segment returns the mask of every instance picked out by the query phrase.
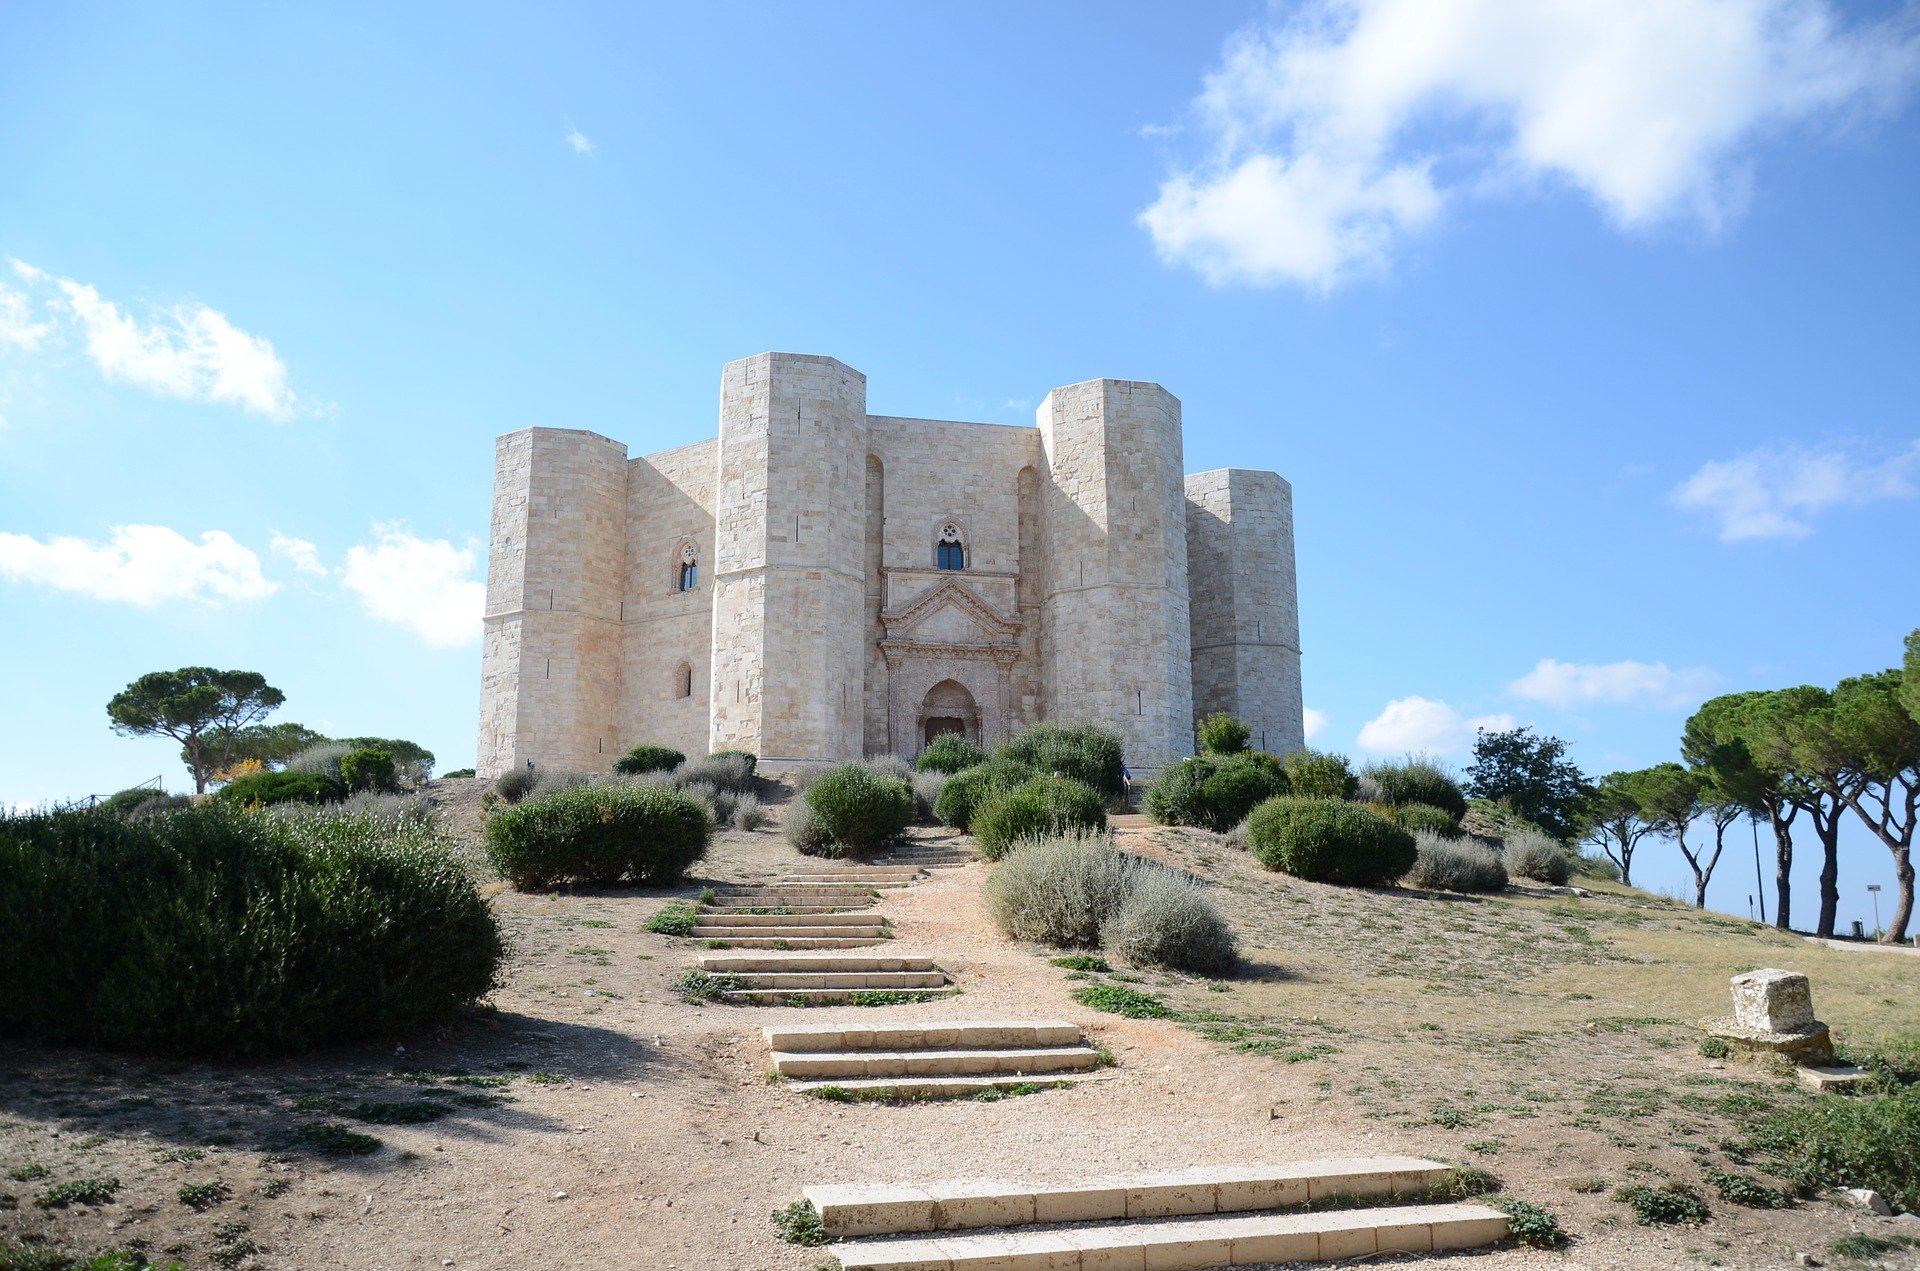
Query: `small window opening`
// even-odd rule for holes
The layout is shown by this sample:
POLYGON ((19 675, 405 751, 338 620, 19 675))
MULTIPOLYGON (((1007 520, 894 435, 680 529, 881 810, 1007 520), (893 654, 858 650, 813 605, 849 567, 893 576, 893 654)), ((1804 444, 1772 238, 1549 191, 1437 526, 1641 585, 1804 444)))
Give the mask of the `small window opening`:
POLYGON ((677 698, 683 699, 691 697, 693 685, 693 672, 690 664, 682 662, 677 669, 675 675, 675 689, 677 698))
POLYGON ((678 571, 677 590, 684 592, 697 589, 699 574, 697 558, 697 548, 690 542, 682 546, 678 571))
POLYGON ((942 526, 936 548, 936 566, 942 570, 965 571, 965 548, 960 529, 956 524, 948 523, 942 526))

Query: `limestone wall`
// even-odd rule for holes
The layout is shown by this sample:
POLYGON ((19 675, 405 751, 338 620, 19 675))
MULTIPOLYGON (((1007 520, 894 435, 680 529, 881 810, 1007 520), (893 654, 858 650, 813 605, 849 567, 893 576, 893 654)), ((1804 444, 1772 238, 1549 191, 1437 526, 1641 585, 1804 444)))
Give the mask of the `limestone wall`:
POLYGON ((711 691, 715 489, 718 476, 718 441, 711 440, 632 460, 627 471, 627 561, 622 617, 622 656, 621 749, 646 741, 671 746, 694 758, 707 753, 711 691), (691 543, 699 571, 695 589, 679 590, 682 549, 691 543))
POLYGON ((481 722, 476 768, 486 777, 531 761, 542 767, 591 771, 609 762, 619 743, 621 581, 626 569, 626 447, 596 434, 577 430, 529 429, 498 439, 485 624, 481 722))
POLYGON ((1186 477, 1194 712, 1197 719, 1218 710, 1238 716, 1253 728, 1253 746, 1280 754, 1305 746, 1290 485, 1272 472, 1226 469, 1186 477))

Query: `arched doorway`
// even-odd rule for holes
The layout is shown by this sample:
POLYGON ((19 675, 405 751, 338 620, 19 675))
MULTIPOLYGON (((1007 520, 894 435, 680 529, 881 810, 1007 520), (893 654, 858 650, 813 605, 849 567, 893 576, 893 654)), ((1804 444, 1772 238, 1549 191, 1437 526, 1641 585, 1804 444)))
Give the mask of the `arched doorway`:
POLYGON ((938 736, 950 733, 959 735, 978 745, 980 738, 980 715, 974 697, 965 686, 951 678, 936 684, 929 690, 918 711, 919 739, 922 746, 929 744, 938 736))

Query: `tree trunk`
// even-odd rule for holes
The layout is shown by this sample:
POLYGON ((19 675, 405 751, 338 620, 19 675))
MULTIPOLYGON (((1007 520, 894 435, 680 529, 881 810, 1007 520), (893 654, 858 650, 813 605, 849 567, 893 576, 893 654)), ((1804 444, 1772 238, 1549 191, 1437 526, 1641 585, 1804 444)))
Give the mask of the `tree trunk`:
POLYGON ((1898 891, 1891 925, 1884 938, 1888 943, 1905 943, 1907 939, 1907 929, 1914 907, 1915 870, 1911 862, 1910 848, 1903 846, 1893 849, 1895 874, 1898 891))
POLYGON ((190 736, 185 741, 191 760, 196 795, 205 795, 207 782, 206 771, 198 736, 190 736))
POLYGON ((1790 930, 1791 872, 1793 849, 1790 827, 1798 809, 1787 811, 1783 817, 1783 800, 1769 800, 1767 808, 1776 839, 1776 884, 1777 906, 1774 925, 1780 930, 1790 930))
POLYGON ((1820 876, 1820 907, 1817 934, 1830 939, 1834 934, 1839 900, 1837 884, 1838 870, 1837 854, 1839 826, 1843 805, 1836 803, 1830 815, 1823 818, 1818 808, 1809 809, 1812 821, 1823 850, 1823 864, 1820 876))

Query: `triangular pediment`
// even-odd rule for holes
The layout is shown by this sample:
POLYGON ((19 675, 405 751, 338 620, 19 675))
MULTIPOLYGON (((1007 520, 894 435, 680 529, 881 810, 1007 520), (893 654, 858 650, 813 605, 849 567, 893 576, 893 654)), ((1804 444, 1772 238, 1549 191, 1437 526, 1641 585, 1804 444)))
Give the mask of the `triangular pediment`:
POLYGON ((881 614, 889 639, 932 644, 971 645, 1008 644, 1016 639, 1021 624, 1003 617, 975 593, 955 580, 949 579, 938 583, 902 609, 881 614))

